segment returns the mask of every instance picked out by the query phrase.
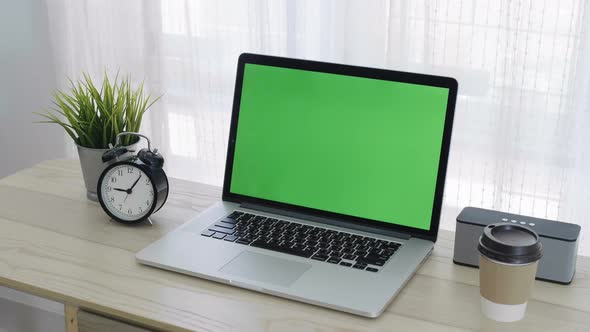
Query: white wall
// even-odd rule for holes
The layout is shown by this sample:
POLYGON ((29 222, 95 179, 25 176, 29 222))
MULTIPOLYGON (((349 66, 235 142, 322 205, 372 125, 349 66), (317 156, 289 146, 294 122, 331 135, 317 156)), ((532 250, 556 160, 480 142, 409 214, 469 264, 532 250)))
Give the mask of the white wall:
POLYGON ((0 332, 58 332, 65 331, 65 327, 64 308, 63 304, 44 299, 0 286, 0 332))
POLYGON ((31 166, 43 160, 65 156, 65 135, 57 125, 32 123, 40 118, 31 112, 39 112, 50 106, 50 96, 56 85, 56 80, 47 22, 46 5, 39 0, 4 1, 0 13, 0 177, 4 177, 20 169, 31 166))
MULTIPOLYGON (((46 159, 65 157, 65 135, 58 126, 32 123, 40 119, 31 112, 39 112, 50 105, 50 97, 56 83, 52 52, 50 46, 45 3, 34 0, 4 1, 0 13, 0 178, 46 159)), ((63 320, 63 305, 4 288, 0 286, 0 332, 63 331, 65 324, 63 320)))

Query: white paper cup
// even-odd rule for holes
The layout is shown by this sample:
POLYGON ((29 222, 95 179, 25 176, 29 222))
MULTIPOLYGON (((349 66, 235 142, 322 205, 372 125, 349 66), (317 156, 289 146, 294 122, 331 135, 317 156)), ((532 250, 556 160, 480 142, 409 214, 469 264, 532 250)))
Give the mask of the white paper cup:
POLYGON ((496 303, 488 300, 485 297, 481 296, 481 309, 483 314, 488 318, 496 321, 503 322, 511 322, 518 321, 523 319, 526 311, 528 301, 522 304, 518 304, 512 305, 496 303))
POLYGON ((520 320, 524 318, 531 289, 535 279, 539 259, 542 255, 542 248, 538 236, 534 231, 522 226, 506 223, 493 224, 486 227, 479 243, 478 249, 481 253, 479 261, 480 273, 480 284, 481 308, 483 315, 490 319, 501 322, 511 322, 520 320))

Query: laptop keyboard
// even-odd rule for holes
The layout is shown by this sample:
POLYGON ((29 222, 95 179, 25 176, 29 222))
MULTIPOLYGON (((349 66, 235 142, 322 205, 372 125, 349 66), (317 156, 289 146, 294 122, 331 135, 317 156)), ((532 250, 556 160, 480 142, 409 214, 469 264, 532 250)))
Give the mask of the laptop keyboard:
POLYGON ((201 235, 212 238, 303 257, 351 268, 373 272, 377 272, 402 245, 398 243, 331 230, 263 216, 238 211, 234 211, 202 232, 201 235))

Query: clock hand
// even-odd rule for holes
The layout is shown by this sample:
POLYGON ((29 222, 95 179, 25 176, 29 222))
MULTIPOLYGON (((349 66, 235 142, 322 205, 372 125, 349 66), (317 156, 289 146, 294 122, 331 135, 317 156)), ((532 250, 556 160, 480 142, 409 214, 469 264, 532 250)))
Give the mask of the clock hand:
POLYGON ((113 188, 113 190, 125 192, 127 192, 127 190, 119 188, 113 188))
POLYGON ((131 187, 131 188, 128 189, 128 193, 131 193, 132 189, 133 189, 140 179, 142 175, 143 174, 140 174, 136 181, 135 181, 131 187))

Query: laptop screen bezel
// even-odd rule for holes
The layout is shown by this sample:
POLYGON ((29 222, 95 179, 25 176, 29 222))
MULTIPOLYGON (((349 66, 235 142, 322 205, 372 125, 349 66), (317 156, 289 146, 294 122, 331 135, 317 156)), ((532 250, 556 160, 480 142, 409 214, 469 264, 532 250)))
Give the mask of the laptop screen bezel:
POLYGON ((238 62, 231 119, 222 199, 229 202, 254 204, 337 220, 346 223, 368 226, 379 232, 378 230, 400 232, 435 242, 438 234, 450 144, 458 84, 454 78, 355 66, 279 57, 246 53, 239 56, 238 62), (230 192, 235 148, 245 65, 254 64, 319 72, 407 83, 445 88, 449 90, 437 177, 431 220, 429 229, 420 229, 391 223, 352 216, 311 208, 238 194, 230 192))

